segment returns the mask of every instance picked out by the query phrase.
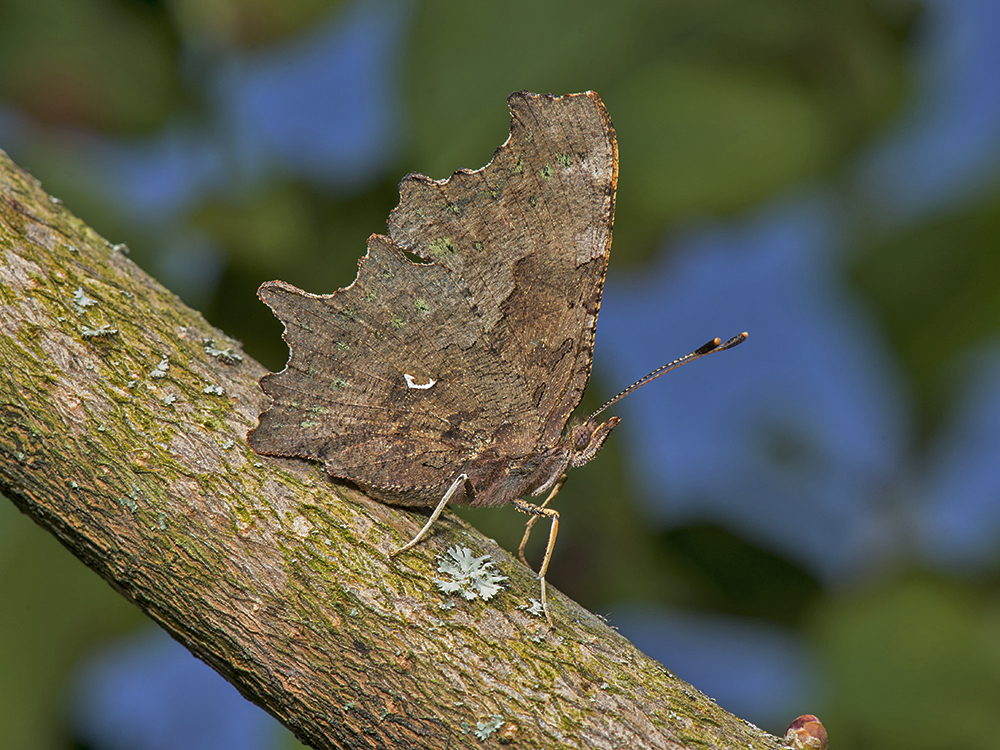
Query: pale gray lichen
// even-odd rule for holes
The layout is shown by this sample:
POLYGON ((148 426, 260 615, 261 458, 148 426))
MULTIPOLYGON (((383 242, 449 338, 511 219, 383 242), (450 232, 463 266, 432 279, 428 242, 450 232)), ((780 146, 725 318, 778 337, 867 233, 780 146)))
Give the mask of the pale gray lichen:
POLYGON ((440 590, 448 594, 457 594, 469 601, 477 597, 488 600, 503 589, 502 582, 508 579, 499 574, 494 567, 494 563, 488 554, 475 558, 470 548, 456 546, 448 550, 448 557, 438 557, 438 572, 450 576, 446 580, 434 579, 440 590))
POLYGON ((217 385, 208 385, 203 389, 203 393, 205 394, 221 396, 224 394, 222 387, 217 385))
POLYGON ((541 602, 531 596, 526 604, 519 605, 517 608, 525 611, 529 614, 537 617, 542 615, 544 610, 541 602))
POLYGON ((477 728, 474 734, 481 740, 486 740, 503 725, 503 717, 493 714, 488 722, 477 722, 477 728))
POLYGON ((97 305, 98 301, 86 295, 82 287, 78 287, 73 296, 73 302, 77 307, 79 312, 82 313, 88 307, 97 305))
POLYGON ((97 328, 90 328, 86 326, 81 326, 80 330, 83 337, 86 338, 100 338, 113 336, 119 333, 118 329, 114 328, 108 324, 104 324, 97 328))
POLYGON ((237 365, 243 361, 243 357, 235 353, 231 347, 221 349, 217 347, 214 339, 203 339, 204 350, 210 356, 218 359, 226 364, 233 365, 237 365))
POLYGON ((156 379, 165 378, 169 367, 169 361, 167 357, 163 357, 158 365, 150 372, 150 377, 156 379))
POLYGON ((134 486, 131 493, 127 496, 122 496, 118 498, 119 504, 133 512, 135 512, 138 508, 138 501, 140 498, 139 488, 134 486))

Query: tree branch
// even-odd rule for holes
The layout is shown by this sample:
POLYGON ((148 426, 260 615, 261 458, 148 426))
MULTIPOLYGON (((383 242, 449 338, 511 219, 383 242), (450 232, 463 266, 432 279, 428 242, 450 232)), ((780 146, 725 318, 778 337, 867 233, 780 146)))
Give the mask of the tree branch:
POLYGON ((781 741, 731 715, 642 653, 598 618, 553 590, 552 605, 556 631, 521 607, 538 592, 533 573, 456 517, 446 513, 432 538, 396 560, 386 554, 413 536, 426 516, 381 504, 328 479, 319 467, 302 462, 263 458, 251 452, 244 439, 266 402, 256 383, 264 370, 227 338, 49 196, 0 152, 0 490, 126 597, 312 747, 481 747, 497 741, 520 747, 638 748, 779 748, 781 741), (435 586, 436 558, 456 543, 493 556, 510 585, 488 602, 446 596, 435 586))

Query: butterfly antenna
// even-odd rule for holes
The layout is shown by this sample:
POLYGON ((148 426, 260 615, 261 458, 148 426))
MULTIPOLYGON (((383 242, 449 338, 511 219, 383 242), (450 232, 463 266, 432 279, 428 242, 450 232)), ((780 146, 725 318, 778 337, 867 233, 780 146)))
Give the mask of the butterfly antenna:
POLYGON ((723 342, 718 338, 713 339, 697 349, 680 358, 665 364, 625 389, 605 403, 588 418, 588 422, 605 410, 632 392, 662 375, 679 367, 709 354, 728 350, 746 341, 749 333, 743 332, 723 342))

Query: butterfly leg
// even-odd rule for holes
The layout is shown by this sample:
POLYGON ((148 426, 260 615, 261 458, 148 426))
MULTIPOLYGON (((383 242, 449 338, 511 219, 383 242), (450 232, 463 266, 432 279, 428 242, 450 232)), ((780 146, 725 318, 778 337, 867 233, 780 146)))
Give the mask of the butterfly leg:
MULTIPOLYGON (((540 583, 542 607, 550 627, 555 627, 548 607, 546 581, 545 577, 557 535, 559 515, 554 509, 532 504, 517 498, 512 503, 517 510, 530 514, 536 517, 545 516, 551 519, 550 533, 545 555, 538 574, 540 583)), ((554 496, 553 492, 549 499, 554 496)))
POLYGON ((460 486, 468 479, 468 475, 464 474, 460 474, 453 482, 441 499, 425 525, 410 542, 398 549, 390 553, 388 557, 393 557, 412 548, 426 537, 430 529, 440 516, 448 502, 460 486))
MULTIPOLYGON (((518 549, 518 553, 520 560, 526 565, 530 565, 525 557, 525 549, 530 537, 531 531, 534 525, 539 519, 540 515, 532 515, 527 523, 524 535, 518 549)), ((544 502, 540 505, 535 507, 542 509, 546 508, 559 492, 565 483, 568 475, 564 473, 555 484, 544 502)))

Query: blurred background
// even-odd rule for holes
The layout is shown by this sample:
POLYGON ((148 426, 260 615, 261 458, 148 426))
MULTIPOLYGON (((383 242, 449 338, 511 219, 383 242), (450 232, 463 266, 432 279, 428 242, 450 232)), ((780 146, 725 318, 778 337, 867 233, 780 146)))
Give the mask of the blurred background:
MULTIPOLYGON (((558 94, 596 89, 611 113, 620 143, 620 178, 613 250, 585 409, 711 337, 751 331, 749 343, 647 385, 615 407, 623 422, 597 460, 573 473, 557 504, 563 520, 549 580, 728 709, 778 734, 800 713, 819 714, 838 749, 1000 748, 995 722, 1000 698, 1000 49, 1000 4, 990 0, 675 0, 451 2, 404 0, 0 0, 0 146, 111 242, 127 242, 132 258, 274 371, 287 359, 279 324, 254 294, 259 283, 276 277, 321 294, 353 282, 368 234, 383 231, 403 174, 416 170, 435 178, 486 164, 508 133, 507 93, 521 89, 558 94)), ((290 735, 174 642, 5 501, 0 517, 0 745, 25 750, 279 750, 297 747, 290 735)), ((525 518, 508 508, 461 513, 513 551, 525 518)))

